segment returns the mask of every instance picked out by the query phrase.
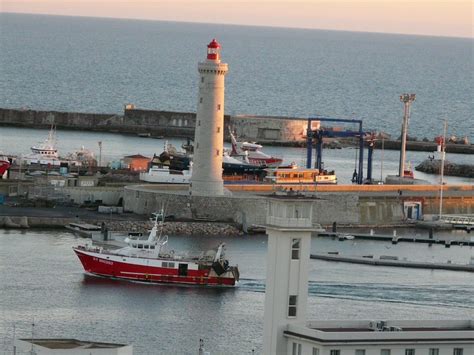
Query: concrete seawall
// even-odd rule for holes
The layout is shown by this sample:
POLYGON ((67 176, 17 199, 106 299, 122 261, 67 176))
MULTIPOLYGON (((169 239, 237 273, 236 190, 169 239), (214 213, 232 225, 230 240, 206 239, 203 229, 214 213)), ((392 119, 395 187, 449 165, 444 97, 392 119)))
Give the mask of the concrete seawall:
MULTIPOLYGON (((150 214, 160 209, 163 205, 168 213, 174 215, 178 218, 232 222, 249 226, 253 224, 264 224, 267 205, 265 198, 273 191, 262 186, 257 191, 257 186, 241 185, 230 185, 234 193, 230 196, 211 197, 195 196, 189 196, 188 186, 132 185, 124 188, 124 207, 126 211, 142 214, 150 214)), ((403 194, 399 195, 400 186, 391 185, 373 186, 341 186, 325 186, 323 190, 318 187, 317 198, 313 202, 313 222, 328 226, 334 222, 347 225, 376 225, 399 224, 406 221, 404 203, 420 202, 424 214, 437 214, 440 199, 436 196, 437 186, 411 186, 403 187, 403 194)), ((474 214, 474 191, 472 186, 461 186, 449 187, 445 186, 446 191, 443 210, 444 214, 474 214)), ((305 193, 312 191, 304 189, 305 193)))
MULTIPOLYGON (((132 134, 145 133, 155 137, 194 137, 196 114, 192 112, 181 112, 135 109, 125 109, 123 114, 91 113, 44 111, 0 108, 0 125, 36 128, 49 128, 53 123, 60 129, 109 132, 113 133, 132 134)), ((229 140, 228 128, 232 127, 242 139, 256 140, 267 145, 300 146, 305 146, 306 142, 305 137, 307 124, 304 118, 264 116, 238 115, 232 116, 224 115, 224 139, 229 140)), ((432 152, 436 150, 436 142, 410 141, 406 144, 408 150, 416 150, 432 152)), ((474 154, 474 145, 447 144, 447 153, 474 154)), ((384 148, 399 150, 401 141, 389 140, 384 140, 384 148)), ((376 148, 381 148, 381 141, 376 141, 376 148)))

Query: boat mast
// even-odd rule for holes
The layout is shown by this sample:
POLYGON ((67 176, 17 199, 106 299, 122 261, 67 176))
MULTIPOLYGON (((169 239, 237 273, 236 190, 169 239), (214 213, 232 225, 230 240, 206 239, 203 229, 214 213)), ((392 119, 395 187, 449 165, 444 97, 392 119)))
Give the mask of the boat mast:
POLYGON ((440 178, 440 193, 439 214, 439 219, 441 219, 442 215, 443 195, 443 188, 444 180, 443 182, 444 170, 445 155, 446 137, 447 126, 447 122, 445 119, 444 124, 444 126, 443 139, 441 147, 441 157, 440 178))

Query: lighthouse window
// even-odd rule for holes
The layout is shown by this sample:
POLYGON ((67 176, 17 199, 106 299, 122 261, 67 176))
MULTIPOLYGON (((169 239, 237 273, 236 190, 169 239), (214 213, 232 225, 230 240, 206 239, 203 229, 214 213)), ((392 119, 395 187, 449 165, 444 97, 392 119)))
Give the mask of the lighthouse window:
POLYGON ((302 351, 302 344, 298 343, 293 343, 292 351, 292 355, 301 355, 302 351))
POLYGON ((300 239, 293 239, 292 242, 292 250, 291 257, 292 255, 292 260, 296 260, 300 259, 300 239))
POLYGON ((219 156, 220 151, 218 148, 216 151, 216 155, 219 156))
POLYGON ((297 296, 295 295, 291 295, 289 296, 288 309, 288 317, 296 317, 297 313, 297 296))
POLYGON ((217 106, 217 110, 221 110, 221 106, 219 103, 217 106))
POLYGON ((217 127, 217 133, 220 133, 220 127, 217 127))

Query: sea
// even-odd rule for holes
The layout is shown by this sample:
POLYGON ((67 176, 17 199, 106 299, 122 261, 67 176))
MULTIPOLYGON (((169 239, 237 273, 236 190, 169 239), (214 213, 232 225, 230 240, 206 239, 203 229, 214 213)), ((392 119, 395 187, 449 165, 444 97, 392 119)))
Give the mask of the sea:
MULTIPOLYGON (((366 128, 381 130, 398 137, 403 112, 399 97, 403 92, 416 93, 409 130, 409 135, 430 138, 442 134, 442 120, 448 120, 448 134, 474 139, 473 106, 473 39, 467 39, 205 24, 10 14, 0 13, 0 107, 66 111, 121 113, 125 103, 133 103, 139 108, 176 111, 195 111, 197 100, 197 62, 205 58, 206 45, 214 36, 222 43, 222 59, 231 67, 226 82, 226 113, 305 117, 320 115, 344 118, 362 118, 366 128)), ((228 289, 164 286, 106 280, 86 275, 71 248, 84 240, 64 231, 52 230, 0 230, 0 353, 8 354, 12 337, 66 337, 133 344, 136 354, 196 354, 201 337, 211 354, 258 354, 262 351, 266 237, 257 235, 240 237, 170 236, 170 248, 175 249, 207 249, 225 240, 229 258, 240 267, 242 280, 236 288, 228 289)), ((474 274, 463 272, 377 267, 312 260, 310 264, 308 319, 471 319, 474 312, 474 274)), ((472 247, 400 243, 396 245, 372 241, 343 241, 313 237, 311 249, 315 252, 338 251, 354 255, 390 255, 415 260, 468 263, 473 255, 472 247)), ((64 155, 84 146, 98 154, 98 141, 103 142, 102 160, 115 161, 128 154, 140 153, 149 156, 161 152, 166 141, 178 147, 183 143, 177 139, 152 139, 93 132, 58 131, 58 149, 64 155)), ((47 130, 0 127, 0 151, 19 156, 28 154, 31 146, 46 138, 47 130)), ((325 150, 323 157, 326 169, 335 169, 341 183, 348 183, 356 163, 357 149, 325 150)), ((374 154, 374 178, 397 173, 398 151, 376 150, 374 154)), ((265 147, 266 152, 303 166, 306 152, 299 148, 265 147)), ((428 152, 407 152, 407 160, 414 166, 428 156, 428 152)), ((448 154, 448 159, 458 163, 472 163, 472 156, 448 154)), ((461 232, 439 232, 441 237, 470 239, 470 235, 461 232)), ((473 179, 445 177, 449 183, 474 184, 473 179)), ((415 176, 436 183, 437 177, 415 172, 415 176)), ((427 232, 406 228, 397 234, 422 234, 427 232)))
POLYGON ((474 80, 473 39, 298 29, 94 18, 0 13, 0 107, 83 112, 122 113, 124 104, 133 103, 137 108, 161 110, 195 112, 197 104, 198 61, 205 60, 207 44, 216 37, 222 46, 222 60, 229 64, 229 72, 226 78, 225 114, 245 114, 302 117, 362 118, 366 129, 384 131, 399 137, 403 110, 399 95, 403 93, 416 93, 408 135, 432 138, 442 134, 444 120, 448 121, 448 134, 474 140, 474 80))
MULTIPOLYGON (((233 264, 238 264, 242 278, 237 287, 228 289, 167 286, 109 280, 86 275, 71 248, 88 240, 57 230, 33 231, 0 230, 0 353, 10 355, 13 332, 18 337, 46 337, 59 337, 133 344, 135 355, 180 354, 198 354, 199 338, 204 340, 206 349, 213 355, 262 353, 267 237, 262 235, 236 237, 182 236, 170 236, 169 248, 175 250, 208 250, 224 240, 227 247, 226 254, 233 264)), ((380 267, 311 260, 309 275, 308 319, 362 319, 373 320, 396 319, 470 319, 474 313, 474 274, 467 272, 380 267)), ((360 240, 340 241, 324 237, 312 237, 312 251, 321 253, 338 251, 347 255, 387 255, 417 260, 467 264, 473 255, 473 247, 433 245, 408 243, 393 244, 385 242, 360 240)), ((469 239, 467 232, 440 232, 436 237, 469 239)), ((426 235, 426 230, 398 230, 398 235, 426 235)), ((391 234, 393 230, 383 230, 379 233, 391 234)))

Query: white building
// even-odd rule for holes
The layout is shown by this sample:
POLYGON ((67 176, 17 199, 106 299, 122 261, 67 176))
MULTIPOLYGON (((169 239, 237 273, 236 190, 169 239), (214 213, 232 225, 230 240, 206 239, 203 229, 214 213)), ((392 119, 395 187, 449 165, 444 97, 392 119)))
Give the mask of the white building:
POLYGON ((14 354, 43 355, 133 355, 133 346, 129 345, 109 343, 82 341, 75 339, 17 339, 14 345, 15 347, 14 354))
POLYGON ((200 74, 198 105, 196 119, 193 166, 191 182, 191 192, 194 195, 217 196, 224 194, 224 189, 222 177, 223 144, 224 134, 224 79, 229 67, 220 61, 220 45, 214 38, 208 46, 206 61, 198 63, 198 70, 200 74))
POLYGON ((266 226, 268 236, 267 269, 264 319, 264 355, 448 355, 474 355, 474 320, 456 321, 437 320, 427 321, 379 321, 359 320, 325 321, 307 322, 308 269, 311 240, 311 232, 315 229, 312 222, 312 199, 301 196, 281 196, 270 198, 267 211, 266 226))

